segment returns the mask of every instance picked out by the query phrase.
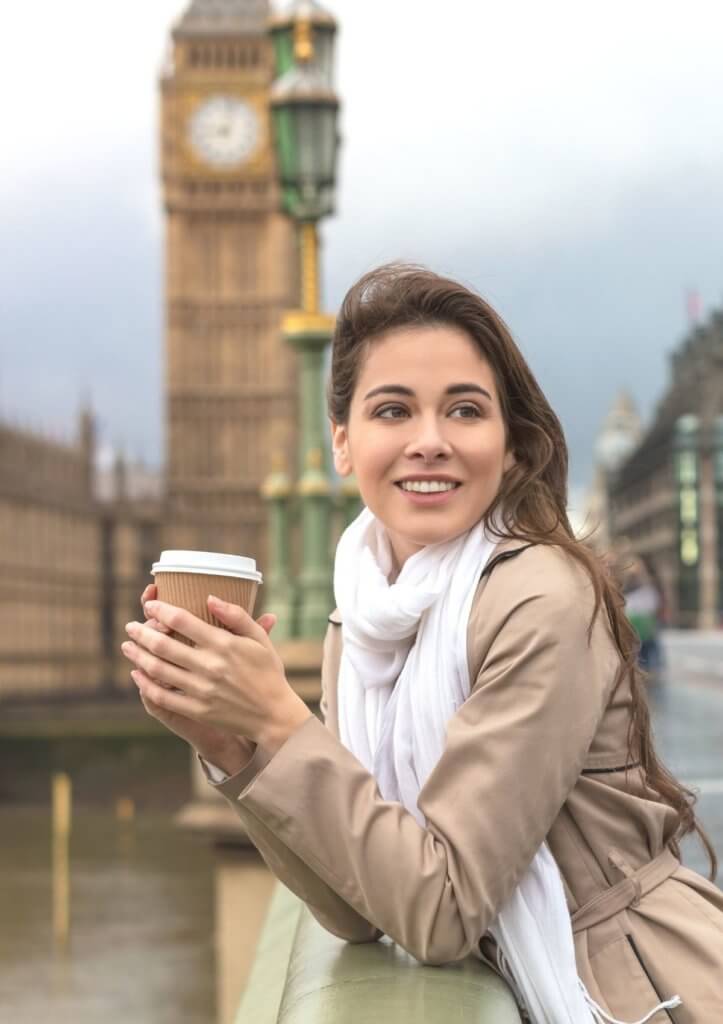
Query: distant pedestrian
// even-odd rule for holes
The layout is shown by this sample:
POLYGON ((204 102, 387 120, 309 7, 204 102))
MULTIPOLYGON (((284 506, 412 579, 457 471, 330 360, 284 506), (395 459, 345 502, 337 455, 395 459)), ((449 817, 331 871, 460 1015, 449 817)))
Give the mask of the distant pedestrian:
POLYGON ((623 591, 625 598, 625 612, 639 639, 639 650, 638 661, 641 669, 649 674, 656 682, 661 663, 659 635, 660 615, 662 608, 661 596, 644 562, 639 558, 635 558, 624 575, 623 591))

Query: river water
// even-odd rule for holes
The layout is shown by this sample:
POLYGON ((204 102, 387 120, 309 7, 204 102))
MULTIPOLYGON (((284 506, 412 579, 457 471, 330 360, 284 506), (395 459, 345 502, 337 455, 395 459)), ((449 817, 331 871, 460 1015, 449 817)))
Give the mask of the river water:
POLYGON ((52 924, 53 889, 50 820, 46 808, 0 808, 0 1023, 5 1024, 37 1024, 40 1020, 61 1024, 212 1024, 216 1019, 214 943, 214 854, 209 844, 180 832, 168 817, 141 815, 132 823, 122 823, 103 810, 79 810, 74 815, 71 843, 71 930, 67 950, 55 947, 52 924))

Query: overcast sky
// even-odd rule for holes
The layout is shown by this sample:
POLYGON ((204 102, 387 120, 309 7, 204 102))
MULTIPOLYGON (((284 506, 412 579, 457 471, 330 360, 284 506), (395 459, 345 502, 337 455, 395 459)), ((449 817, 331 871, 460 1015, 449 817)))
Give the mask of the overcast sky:
MULTIPOLYGON (((374 264, 397 257, 420 261, 474 285, 502 313, 563 422, 572 453, 572 482, 579 488, 589 479, 595 434, 619 387, 626 386, 647 416, 667 383, 668 354, 686 332, 685 290, 697 287, 705 314, 723 298, 723 133, 721 129, 723 6, 716 0, 609 0, 603 5, 570 0, 445 0, 328 0, 340 23, 338 85, 344 106, 338 216, 324 226, 325 305, 333 311, 353 279, 374 264)), ((181 0, 128 0, 115 6, 93 0, 12 4, 5 20, 0 86, 5 97, 0 196, 0 416, 72 437, 81 395, 91 394, 104 440, 157 465, 163 460, 162 359, 162 228, 157 163, 157 78, 171 23, 186 6, 181 0)))

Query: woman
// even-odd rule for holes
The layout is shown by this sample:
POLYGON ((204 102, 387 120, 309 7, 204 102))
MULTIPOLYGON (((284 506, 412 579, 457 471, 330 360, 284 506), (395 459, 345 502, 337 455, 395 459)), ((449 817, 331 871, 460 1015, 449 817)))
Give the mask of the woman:
POLYGON ((342 477, 355 472, 365 509, 338 542, 334 572, 335 608, 325 639, 322 678, 324 727, 292 692, 268 635, 274 616, 253 620, 239 608, 208 599, 225 632, 143 594, 149 625, 129 624, 134 677, 146 709, 196 747, 209 776, 232 803, 272 871, 303 900, 326 929, 353 943, 388 935, 421 961, 442 965, 472 953, 498 966, 534 1024, 651 1020, 706 1024, 723 1013, 723 893, 678 862, 678 839, 696 829, 692 797, 656 759, 636 658, 636 642, 619 593, 597 559, 573 537, 566 514, 567 453, 561 427, 500 317, 473 291, 421 268, 393 264, 368 274, 346 295, 336 328, 328 399, 335 465, 342 477), (172 641, 160 631, 172 627, 196 642, 195 648, 172 641))

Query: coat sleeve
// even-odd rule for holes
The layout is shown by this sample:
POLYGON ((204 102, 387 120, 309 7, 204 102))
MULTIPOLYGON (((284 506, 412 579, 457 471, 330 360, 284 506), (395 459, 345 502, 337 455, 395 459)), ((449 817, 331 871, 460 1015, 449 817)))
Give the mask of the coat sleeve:
POLYGON ((400 804, 382 800, 374 778, 320 721, 310 717, 235 798, 243 815, 274 836, 274 854, 288 879, 302 879, 310 907, 334 893, 359 915, 424 963, 439 964, 459 960, 473 951, 530 864, 579 775, 611 691, 617 662, 600 614, 590 645, 586 634, 592 605, 571 572, 565 585, 558 585, 560 574, 532 573, 505 606, 470 695, 449 723, 445 751, 420 793, 419 805, 427 824, 423 829, 400 804))
MULTIPOLYGON (((304 901, 312 914, 326 930, 347 941, 357 943, 376 941, 383 934, 352 907, 316 873, 315 869, 297 855, 270 825, 263 814, 259 815, 240 798, 273 759, 258 747, 253 757, 239 772, 220 783, 215 784, 206 764, 199 758, 203 770, 210 784, 229 800, 240 818, 249 838, 258 850, 267 865, 279 880, 304 901)), ((325 728, 314 718, 322 732, 325 728)), ((322 691, 322 712, 325 705, 322 691)), ((325 650, 329 639, 327 635, 325 650)))

